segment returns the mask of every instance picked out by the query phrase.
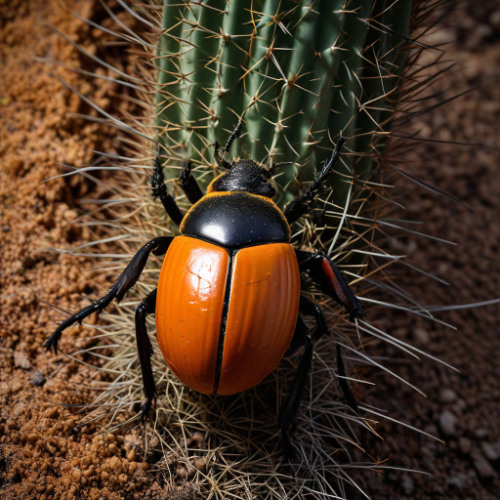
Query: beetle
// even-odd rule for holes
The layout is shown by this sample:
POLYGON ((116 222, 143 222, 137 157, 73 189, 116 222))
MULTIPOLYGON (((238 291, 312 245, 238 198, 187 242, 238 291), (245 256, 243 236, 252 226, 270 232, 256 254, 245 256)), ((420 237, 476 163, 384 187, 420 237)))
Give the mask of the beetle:
MULTIPOLYGON (((274 166, 269 169, 250 159, 237 159, 229 163, 223 157, 239 132, 240 121, 223 148, 215 144, 215 160, 226 171, 213 179, 204 195, 191 172, 191 162, 184 162, 179 184, 193 206, 184 215, 166 188, 160 156, 156 157, 152 180, 152 195, 160 199, 167 214, 180 229, 179 237, 161 236, 152 239, 139 250, 106 295, 63 321, 43 345, 56 353, 63 329, 95 312, 99 313, 115 299, 118 303, 137 281, 150 254, 165 255, 156 289, 137 306, 135 318, 137 348, 142 372, 145 398, 140 411, 146 418, 157 395, 151 365, 152 346, 146 328, 146 315, 155 314, 157 341, 167 364, 184 384, 202 393, 228 395, 244 391, 258 385, 278 364, 282 358, 304 345, 304 353, 278 419, 285 455, 293 452, 289 434, 312 359, 314 341, 329 332, 321 308, 301 293, 301 273, 306 273, 319 289, 345 307, 352 322, 363 313, 362 305, 327 254, 296 249, 291 244, 290 225, 307 212, 339 157, 344 140, 341 135, 332 155, 308 188, 281 210, 272 199, 277 192, 272 177, 274 166), (316 327, 311 333, 303 320, 303 314, 315 319, 316 327)), ((339 347, 337 356, 341 387, 350 406, 357 411, 356 403, 344 378, 344 368, 339 347)))

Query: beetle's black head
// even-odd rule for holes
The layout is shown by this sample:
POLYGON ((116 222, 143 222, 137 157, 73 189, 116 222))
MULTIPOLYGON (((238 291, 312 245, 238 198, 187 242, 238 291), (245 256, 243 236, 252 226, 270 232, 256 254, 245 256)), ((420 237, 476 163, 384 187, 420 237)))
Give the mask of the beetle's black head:
POLYGON ((243 191, 271 198, 275 195, 276 189, 270 173, 268 170, 260 166, 252 160, 239 160, 234 162, 228 172, 217 177, 212 183, 209 190, 215 192, 220 191, 243 191))

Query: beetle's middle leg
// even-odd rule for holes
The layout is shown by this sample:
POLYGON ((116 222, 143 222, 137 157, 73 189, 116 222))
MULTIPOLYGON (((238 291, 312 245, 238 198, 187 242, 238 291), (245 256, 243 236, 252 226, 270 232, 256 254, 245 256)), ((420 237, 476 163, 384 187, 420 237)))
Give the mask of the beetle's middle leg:
POLYGON ((363 307, 361 303, 349 286, 340 271, 326 254, 319 252, 311 252, 295 249, 300 271, 304 271, 308 273, 313 282, 318 286, 321 291, 334 299, 348 311, 350 316, 350 321, 354 321, 357 318, 363 315, 363 307))
POLYGON ((174 237, 158 237, 151 240, 142 247, 136 254, 107 294, 98 300, 93 304, 84 308, 75 314, 63 321, 59 326, 45 342, 44 345, 47 349, 53 349, 57 354, 58 343, 64 329, 77 322, 80 323, 87 317, 95 312, 99 313, 115 299, 119 302, 125 295, 136 283, 144 267, 151 252, 156 255, 164 255, 174 237))
POLYGON ((136 337, 138 353, 142 372, 144 392, 146 398, 140 409, 143 419, 147 417, 152 404, 156 397, 156 390, 154 378, 151 365, 151 357, 153 350, 147 331, 146 322, 146 316, 155 312, 156 302, 157 290, 153 290, 139 305, 136 310, 135 320, 136 330, 136 337))

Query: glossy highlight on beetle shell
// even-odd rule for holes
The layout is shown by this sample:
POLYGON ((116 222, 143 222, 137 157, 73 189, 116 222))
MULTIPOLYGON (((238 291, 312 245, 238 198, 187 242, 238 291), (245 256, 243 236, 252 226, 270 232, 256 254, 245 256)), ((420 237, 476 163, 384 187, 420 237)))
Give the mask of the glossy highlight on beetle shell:
POLYGON ((194 238, 181 236, 174 239, 167 252, 160 275, 157 292, 156 313, 155 311, 158 344, 168 364, 183 383, 204 393, 212 393, 214 386, 218 345, 224 298, 224 292, 229 262, 229 255, 225 249, 194 238))
POLYGON ((178 236, 172 243, 166 255, 159 281, 156 306, 156 320, 158 344, 168 364, 185 385, 204 393, 233 394, 255 386, 276 367, 291 342, 297 318, 300 292, 300 275, 294 249, 289 243, 272 243, 248 247, 235 251, 189 236, 178 236))

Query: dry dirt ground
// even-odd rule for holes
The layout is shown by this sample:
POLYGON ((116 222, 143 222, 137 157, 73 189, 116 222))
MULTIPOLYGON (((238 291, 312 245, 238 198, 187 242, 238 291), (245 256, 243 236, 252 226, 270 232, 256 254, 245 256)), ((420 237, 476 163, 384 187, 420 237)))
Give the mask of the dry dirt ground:
MULTIPOLYGON (((150 466, 135 449, 139 431, 130 430, 125 434, 99 434, 94 426, 75 427, 81 417, 65 405, 91 402, 90 372, 84 366, 46 353, 41 344, 62 314, 50 305, 73 311, 104 288, 107 278, 94 269, 91 261, 47 250, 51 247, 66 248, 87 241, 94 236, 74 223, 82 211, 81 197, 107 195, 100 188, 78 176, 42 184, 43 180, 61 172, 59 163, 79 165, 92 160, 92 149, 114 152, 112 132, 77 117, 91 111, 54 77, 58 74, 71 83, 81 77, 62 68, 51 68, 34 57, 48 57, 77 66, 88 64, 69 43, 46 27, 51 24, 92 51, 102 50, 102 36, 72 16, 72 9, 98 21, 103 13, 91 1, 53 2, 0 1, 0 238, 1 244, 0 295, 0 498, 124 498, 163 498, 165 493, 150 466), (76 393, 67 387, 77 383, 82 389, 76 393), (40 387, 41 372, 47 375, 47 383, 40 387)), ((423 221, 419 230, 459 243, 455 247, 408 236, 394 251, 411 253, 411 262, 452 283, 447 288, 418 275, 399 276, 409 294, 427 304, 464 304, 500 297, 500 223, 499 139, 496 125, 500 118, 500 7, 496 1, 455 13, 435 36, 437 42, 447 39, 446 58, 458 62, 437 84, 437 88, 457 93, 472 88, 466 95, 415 119, 413 127, 435 142, 417 142, 405 152, 405 170, 446 191, 472 207, 473 212, 403 181, 397 189, 407 208, 406 218, 423 221), (440 141, 459 141, 470 145, 448 144, 440 141)), ((366 395, 367 402, 387 408, 391 415, 443 439, 443 444, 388 422, 378 427, 384 441, 367 436, 365 445, 374 458, 389 458, 388 464, 427 471, 431 476, 389 471, 382 474, 362 472, 368 490, 376 499, 499 499, 500 429, 499 305, 438 314, 458 327, 456 331, 395 313, 387 314, 387 330, 457 367, 459 374, 431 361, 403 362, 389 366, 418 386, 428 397, 424 398, 388 377, 376 376, 377 387, 366 395)), ((104 108, 114 110, 110 83, 98 87, 91 81, 84 90, 104 108)), ((68 332, 77 347, 84 347, 86 340, 79 327, 68 332)), ((387 346, 380 346, 380 356, 394 355, 387 346)))

